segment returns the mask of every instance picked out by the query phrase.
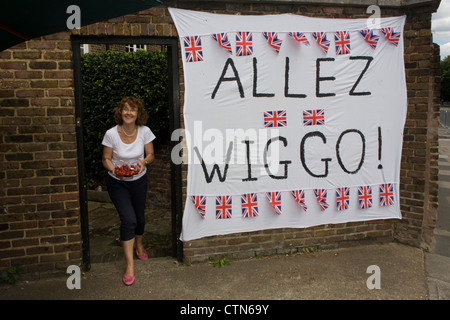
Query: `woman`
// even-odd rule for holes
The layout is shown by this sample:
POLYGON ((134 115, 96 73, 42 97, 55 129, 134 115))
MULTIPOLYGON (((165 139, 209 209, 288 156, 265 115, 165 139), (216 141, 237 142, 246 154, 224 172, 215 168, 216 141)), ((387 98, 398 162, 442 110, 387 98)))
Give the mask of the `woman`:
POLYGON ((142 242, 145 223, 145 206, 148 183, 146 173, 147 167, 154 159, 153 141, 156 137, 146 125, 148 116, 144 108, 143 101, 134 97, 124 97, 115 109, 114 114, 117 125, 107 131, 102 141, 103 149, 102 164, 108 170, 107 183, 108 193, 118 212, 121 220, 120 237, 126 260, 126 268, 122 280, 127 285, 132 285, 135 279, 134 270, 133 251, 135 251, 138 258, 144 260, 149 258, 142 242), (125 175, 119 169, 124 163, 134 167, 135 171, 125 175))

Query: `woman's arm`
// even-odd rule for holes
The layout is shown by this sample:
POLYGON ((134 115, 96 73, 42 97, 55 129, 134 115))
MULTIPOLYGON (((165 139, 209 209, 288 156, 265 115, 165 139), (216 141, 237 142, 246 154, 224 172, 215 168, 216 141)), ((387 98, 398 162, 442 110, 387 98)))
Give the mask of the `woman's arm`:
POLYGON ((154 152, 153 143, 151 142, 145 145, 145 153, 146 157, 144 159, 147 163, 148 164, 152 163, 154 160, 154 152))
POLYGON ((144 169, 146 165, 148 165, 154 161, 154 152, 153 143, 151 142, 149 143, 144 145, 145 154, 145 158, 139 162, 140 168, 141 169, 140 171, 141 173, 144 169))
POLYGON ((113 148, 105 146, 103 147, 102 162, 103 166, 114 175, 115 175, 114 170, 115 168, 111 160, 112 159, 113 149, 113 148))

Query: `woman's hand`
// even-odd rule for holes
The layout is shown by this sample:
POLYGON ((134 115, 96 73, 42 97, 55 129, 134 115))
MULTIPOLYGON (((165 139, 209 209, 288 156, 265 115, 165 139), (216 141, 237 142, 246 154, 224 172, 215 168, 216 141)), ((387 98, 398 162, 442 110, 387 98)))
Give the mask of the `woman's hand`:
POLYGON ((138 162, 139 170, 139 174, 142 173, 146 166, 146 163, 144 159, 143 159, 138 162))

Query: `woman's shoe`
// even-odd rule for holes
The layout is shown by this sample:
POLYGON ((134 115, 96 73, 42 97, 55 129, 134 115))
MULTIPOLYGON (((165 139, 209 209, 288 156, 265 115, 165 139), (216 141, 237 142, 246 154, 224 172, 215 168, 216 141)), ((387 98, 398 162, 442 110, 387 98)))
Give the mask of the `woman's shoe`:
POLYGON ((128 286, 132 285, 133 284, 135 280, 135 276, 125 276, 125 274, 124 274, 122 279, 124 284, 128 286))
POLYGON ((141 255, 138 254, 137 246, 135 246, 135 251, 138 258, 138 259, 142 260, 146 260, 148 259, 148 255, 149 254, 145 253, 141 255))

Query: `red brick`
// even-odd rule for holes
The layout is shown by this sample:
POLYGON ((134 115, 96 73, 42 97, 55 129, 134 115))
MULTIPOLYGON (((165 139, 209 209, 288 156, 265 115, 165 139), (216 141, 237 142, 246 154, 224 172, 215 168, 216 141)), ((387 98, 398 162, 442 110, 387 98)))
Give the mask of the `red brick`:
POLYGON ((27 68, 26 63, 24 62, 19 62, 10 61, 6 62, 0 62, 0 69, 7 69, 22 70, 26 70, 27 68))
POLYGON ((33 40, 28 42, 28 48, 31 49, 45 49, 50 50, 55 49, 56 45, 57 44, 53 41, 45 41, 33 40))
POLYGON ((42 71, 15 71, 15 77, 18 79, 41 79, 43 75, 42 71))
POLYGON ((32 61, 29 63, 29 67, 32 69, 56 69, 57 67, 57 63, 54 61, 32 61))

